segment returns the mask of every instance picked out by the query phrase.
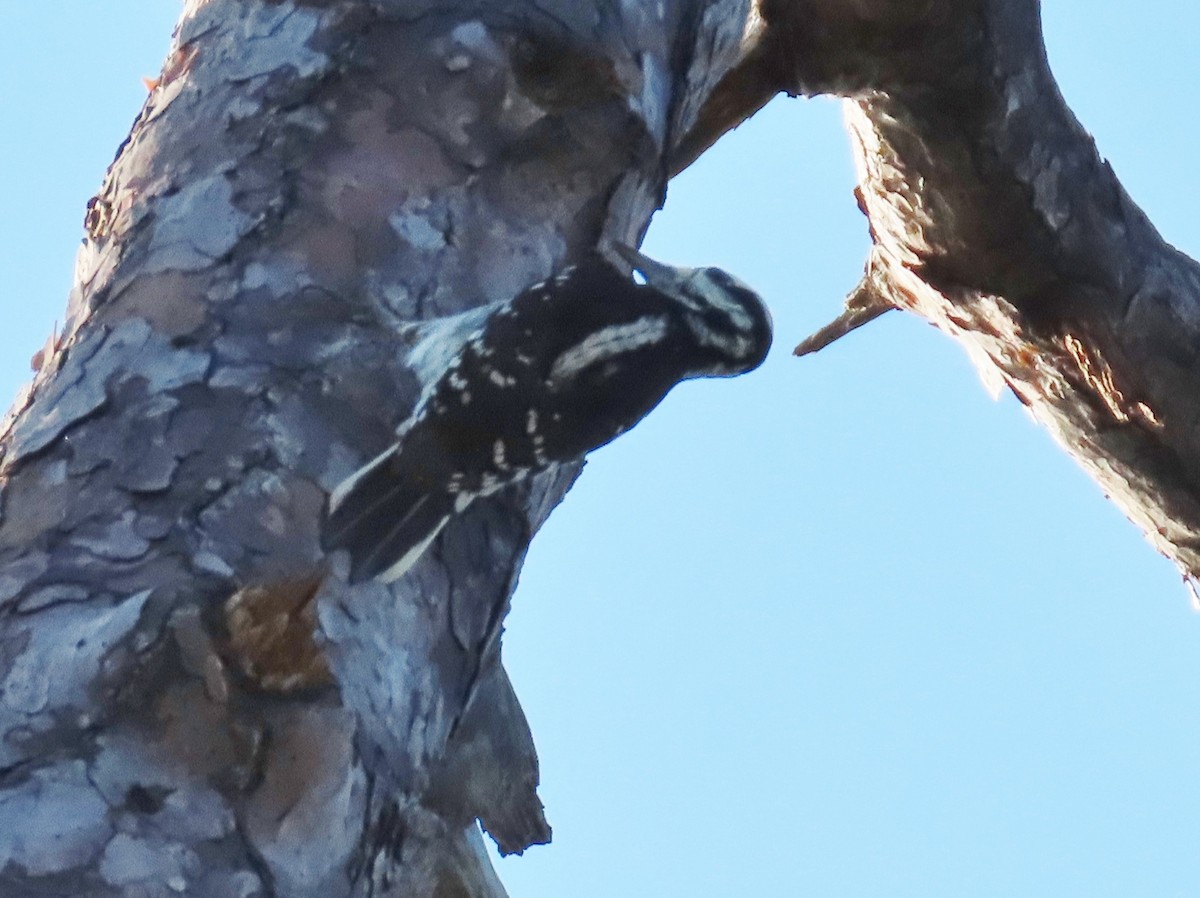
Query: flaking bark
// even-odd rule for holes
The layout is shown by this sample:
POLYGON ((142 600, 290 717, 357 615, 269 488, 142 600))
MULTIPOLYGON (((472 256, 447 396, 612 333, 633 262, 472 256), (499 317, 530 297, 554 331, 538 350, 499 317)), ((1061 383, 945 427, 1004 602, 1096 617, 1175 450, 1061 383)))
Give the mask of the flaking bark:
POLYGON ((661 198, 665 179, 779 91, 845 95, 874 243, 867 271, 874 298, 924 316, 965 345, 984 373, 1016 394, 1189 577, 1200 568, 1194 413, 1200 272, 1164 242, 1128 197, 1058 95, 1044 58, 1035 0, 764 0, 756 12, 741 2, 639 4, 345 0, 317 3, 194 0, 187 4, 165 69, 91 208, 68 319, 0 440, 0 894, 192 894, 197 896, 504 895, 483 852, 477 817, 506 852, 548 839, 529 730, 499 660, 499 632, 526 544, 575 476, 570 469, 476 503, 397 584, 348 587, 339 561, 320 552, 316 523, 329 490, 387 443, 416 400, 418 381, 402 362, 413 324, 513 295, 604 238, 635 242, 661 198))
POLYGON ((347 585, 343 559, 322 554, 317 526, 329 491, 389 443, 421 388, 404 361, 414 325, 511 296, 602 241, 636 243, 663 194, 668 150, 689 127, 704 96, 738 56, 747 2, 628 4, 358 0, 318 3, 193 0, 186 5, 169 58, 90 210, 65 329, 3 427, 0 567, 0 892, 7 896, 186 894, 196 896, 504 895, 484 851, 478 818, 506 853, 549 840, 530 731, 499 661, 499 633, 527 542, 578 472, 566 468, 472 505, 398 583, 347 585))
POLYGON ((774 72, 790 67, 789 91, 847 95, 846 115, 858 168, 861 202, 870 223, 875 288, 889 303, 924 317, 964 345, 986 382, 1011 391, 1189 580, 1200 576, 1200 444, 1195 397, 1200 393, 1200 266, 1165 242, 1129 196, 1061 97, 1046 60, 1038 0, 930 0, 913 4, 768 1, 762 10, 777 40, 774 72))
MULTIPOLYGON (((856 197, 869 222, 873 245, 867 267, 871 309, 900 308, 919 314, 962 344, 991 390, 1010 389, 1191 583, 1200 575, 1200 442, 1194 398, 1200 385, 1200 266, 1166 243, 1126 192, 1058 91, 1045 55, 1038 0, 928 0, 898 4, 882 0, 762 0, 754 49, 726 76, 684 147, 702 147, 758 109, 772 93, 844 96, 859 181, 856 197)), ((864 318, 852 296, 847 313, 798 347, 808 353, 850 331, 864 318)))

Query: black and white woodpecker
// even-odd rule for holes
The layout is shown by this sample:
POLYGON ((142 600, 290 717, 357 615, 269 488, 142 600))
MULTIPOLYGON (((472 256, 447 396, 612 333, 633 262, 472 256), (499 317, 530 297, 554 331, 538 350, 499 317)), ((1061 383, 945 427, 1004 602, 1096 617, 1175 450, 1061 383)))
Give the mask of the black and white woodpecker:
POLYGON ((626 262, 624 266, 598 251, 547 281, 532 286, 509 301, 482 307, 429 326, 408 359, 427 385, 411 416, 399 429, 396 442, 337 487, 331 496, 323 530, 325 549, 349 551, 351 580, 395 580, 411 567, 454 514, 462 513, 474 499, 556 464, 575 461, 627 431, 652 410, 679 381, 697 377, 729 377, 747 372, 762 364, 772 340, 771 317, 758 294, 718 268, 679 268, 659 263, 619 244, 612 250, 626 262))

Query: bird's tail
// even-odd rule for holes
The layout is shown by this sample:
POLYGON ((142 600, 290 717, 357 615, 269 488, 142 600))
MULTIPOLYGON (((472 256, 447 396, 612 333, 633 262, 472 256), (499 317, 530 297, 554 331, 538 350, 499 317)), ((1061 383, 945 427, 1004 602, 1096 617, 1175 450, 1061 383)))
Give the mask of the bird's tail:
POLYGON ((350 554, 350 580, 354 583, 374 577, 388 583, 402 576, 421 555, 441 530, 455 509, 454 496, 441 484, 429 484, 405 471, 399 463, 400 447, 393 447, 373 460, 336 488, 331 496, 323 527, 322 542, 327 551, 344 550, 350 554))

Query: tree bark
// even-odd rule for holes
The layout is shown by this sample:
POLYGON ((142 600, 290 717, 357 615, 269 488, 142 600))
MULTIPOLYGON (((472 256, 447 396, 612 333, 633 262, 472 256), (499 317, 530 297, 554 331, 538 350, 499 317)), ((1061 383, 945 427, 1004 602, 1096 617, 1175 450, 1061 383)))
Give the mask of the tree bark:
POLYGON ((860 311, 863 292, 873 295, 873 306, 912 310, 960 342, 993 389, 1009 388, 1191 583, 1200 573, 1200 448, 1195 427, 1200 347, 1200 267, 1165 242, 1122 187, 1058 92, 1046 59, 1037 0, 926 0, 916 3, 765 0, 770 50, 759 52, 759 81, 799 93, 829 92, 848 97, 846 113, 859 175, 859 202, 869 220, 873 244, 862 286, 852 297, 860 311))
POLYGON ((320 547, 318 521, 329 491, 388 444, 421 388, 403 359, 422 323, 513 295, 602 241, 638 242, 669 177, 779 91, 845 95, 873 246, 850 326, 889 306, 919 313, 965 345, 985 375, 1013 391, 1189 578, 1197 575, 1200 517, 1195 491, 1196 265, 1166 245, 1126 195, 1058 94, 1044 58, 1036 0, 762 0, 613 4, 560 0, 469 5, 442 0, 188 0, 165 68, 91 207, 66 327, 0 431, 0 890, 8 895, 502 896, 475 820, 509 853, 549 839, 531 736, 499 658, 499 632, 527 543, 577 473, 564 468, 474 504, 397 583, 353 585, 320 547))
POLYGON ((527 542, 578 472, 568 466, 477 503, 453 521, 415 567, 394 584, 348 584, 343 562, 321 552, 318 521, 330 490, 391 442, 422 386, 404 360, 423 323, 512 296, 605 240, 636 244, 664 193, 668 158, 712 86, 739 57, 748 0, 617 6, 570 1, 471 5, 433 0, 344 0, 322 3, 193 0, 186 4, 167 63, 90 209, 65 328, 3 426, 0 447, 0 892, 6 895, 401 896, 504 895, 484 851, 477 818, 504 852, 519 852, 551 835, 536 793, 538 765, 526 722, 499 660, 499 632, 527 542))

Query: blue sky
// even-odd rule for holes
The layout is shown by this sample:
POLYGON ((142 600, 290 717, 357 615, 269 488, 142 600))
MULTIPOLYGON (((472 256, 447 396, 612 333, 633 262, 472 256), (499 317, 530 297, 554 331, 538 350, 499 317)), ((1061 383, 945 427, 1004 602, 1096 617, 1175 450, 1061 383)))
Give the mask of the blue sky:
MULTIPOLYGON (((671 262, 723 265, 761 290, 775 313, 777 347, 762 370, 740 379, 685 384, 635 430, 593 456, 582 479, 534 542, 505 638, 506 661, 536 733, 555 844, 499 866, 513 898, 762 894, 837 896, 1158 896, 1198 894, 1200 799, 1194 760, 1200 740, 1200 625, 1176 573, 1008 396, 991 401, 958 347, 922 322, 893 313, 813 358, 793 360, 790 346, 834 315, 861 271, 868 235, 851 196, 853 170, 835 102, 776 102, 673 183, 646 250, 671 262)), ((158 0, 26 4, 0 0, 0 149, 8 213, 0 219, 1 396, 8 402, 64 305, 85 206, 145 96, 139 78, 157 73, 178 5, 158 0)), ((1197 6, 1176 3, 1057 0, 1046 7, 1049 54, 1067 99, 1166 238, 1194 256, 1200 245, 1190 212, 1200 202, 1194 173, 1197 6)))

